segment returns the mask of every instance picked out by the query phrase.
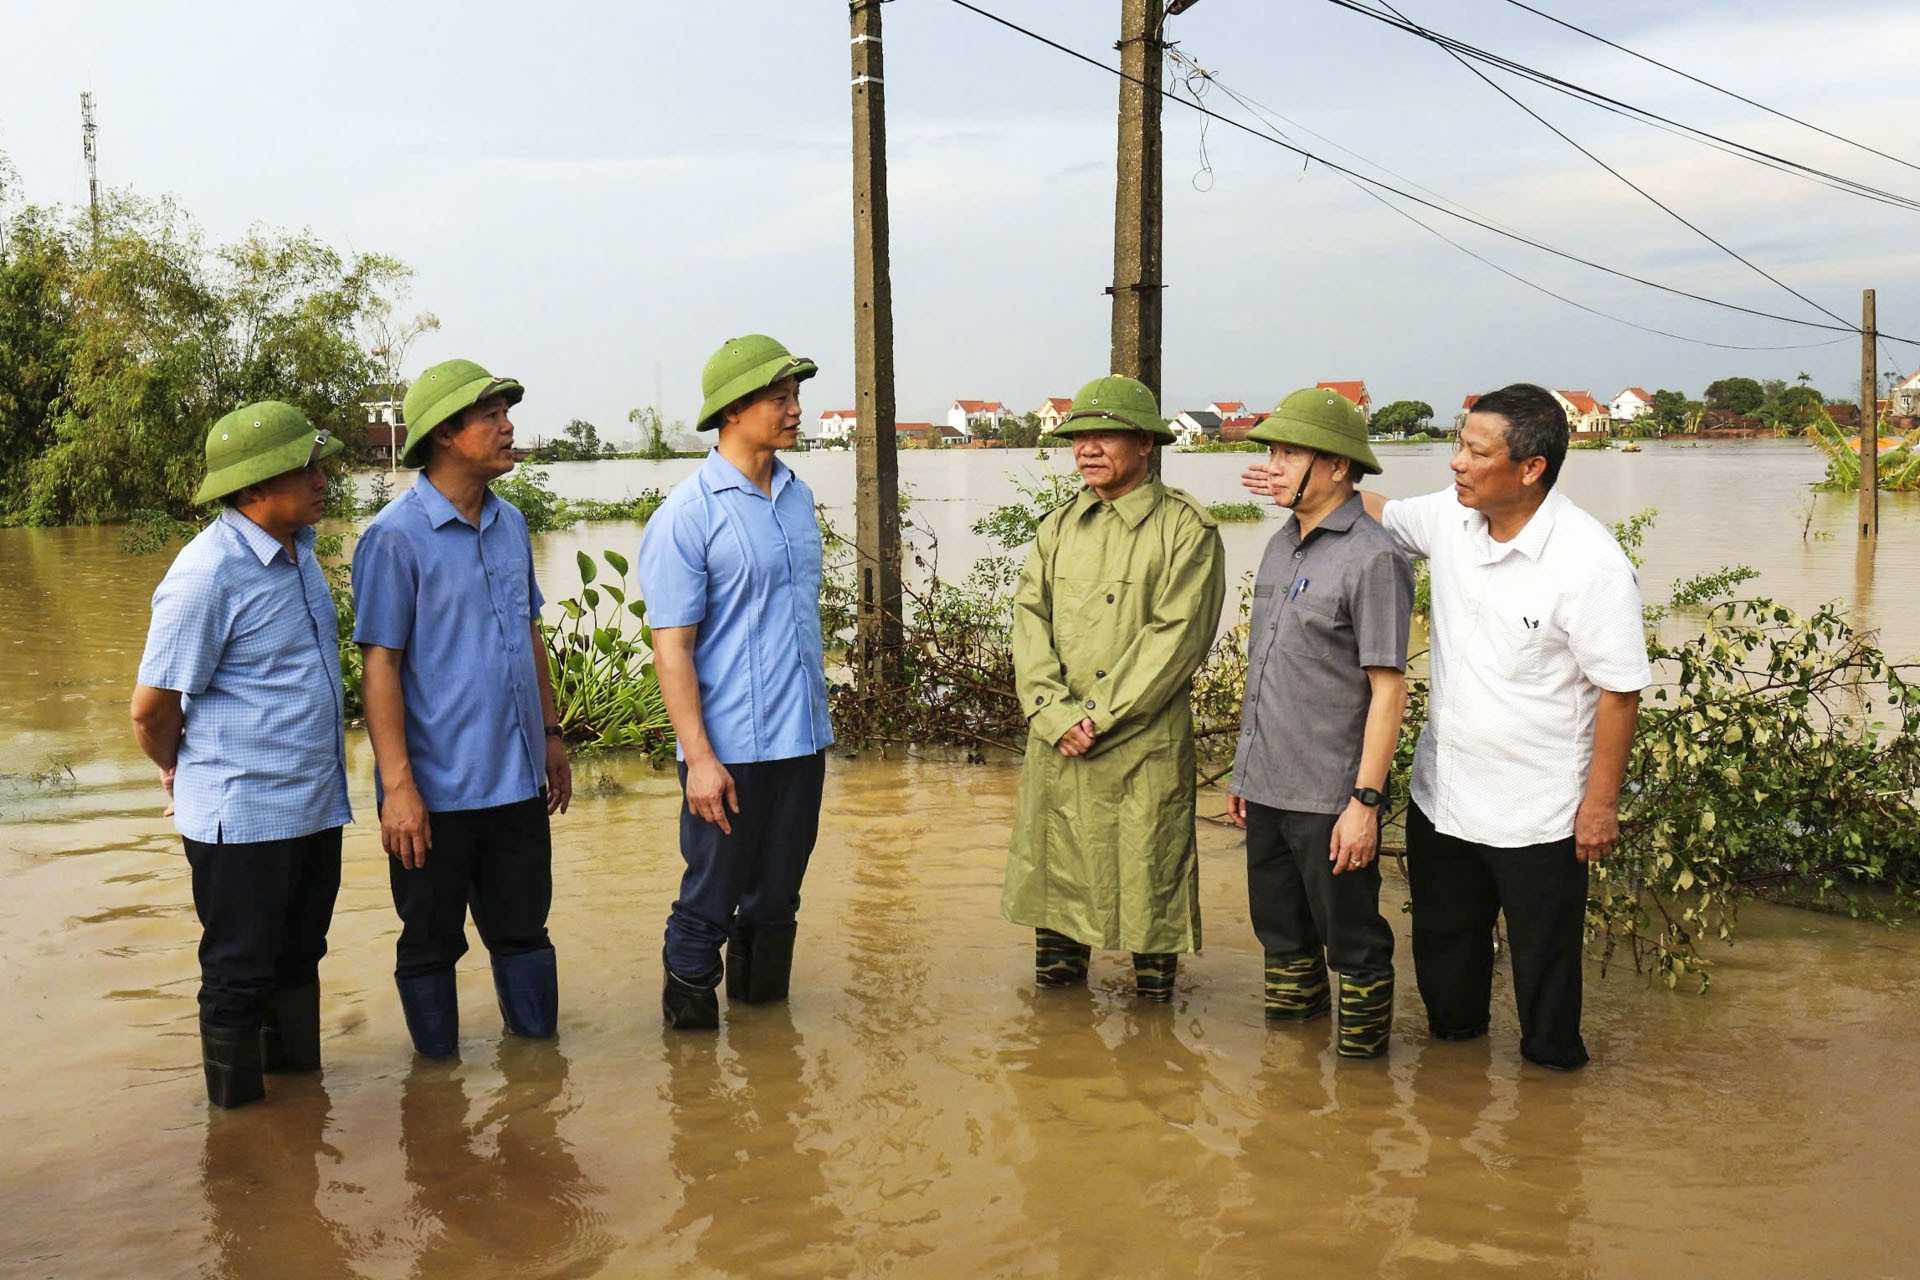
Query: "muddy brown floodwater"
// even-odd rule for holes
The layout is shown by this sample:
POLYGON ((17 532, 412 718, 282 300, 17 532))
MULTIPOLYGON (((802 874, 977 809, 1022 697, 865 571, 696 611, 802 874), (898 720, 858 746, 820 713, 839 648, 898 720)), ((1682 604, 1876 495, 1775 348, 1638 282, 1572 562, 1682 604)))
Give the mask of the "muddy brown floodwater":
MULTIPOLYGON (((1750 906, 1705 998, 1589 969, 1586 1072, 1566 1077, 1523 1065, 1505 992, 1486 1042, 1442 1045, 1426 1038, 1391 872, 1401 983, 1390 1058, 1377 1064, 1336 1061, 1326 1026, 1266 1028, 1236 833, 1209 821, 1200 830, 1206 951, 1185 961, 1171 1008, 1134 1003, 1123 956, 1097 957, 1090 991, 1034 991, 1029 937, 996 912, 1016 770, 913 759, 833 758, 788 1005, 728 1011, 719 1035, 667 1035, 658 1016, 660 932, 678 878, 673 777, 628 757, 583 763, 574 811, 557 820, 552 928, 562 966, 561 1036, 549 1045, 502 1037, 483 955, 460 967, 464 1035, 457 1064, 414 1061, 390 978, 395 923, 372 812, 370 758, 357 731, 349 760, 356 812, 323 981, 324 1073, 271 1079, 265 1104, 212 1114, 199 1082, 194 921, 183 858, 125 726, 125 699, 162 560, 121 558, 115 531, 0 531, 0 624, 11 658, 0 670, 0 983, 0 1273, 10 1277, 1257 1276, 1902 1277, 1920 1275, 1920 936, 1829 916, 1750 906)), ((542 548, 549 572, 579 545, 623 545, 579 532, 542 548)), ((1793 528, 1769 571, 1793 574, 1803 543, 1793 528)), ((1882 566, 1881 621, 1900 627, 1882 566)))

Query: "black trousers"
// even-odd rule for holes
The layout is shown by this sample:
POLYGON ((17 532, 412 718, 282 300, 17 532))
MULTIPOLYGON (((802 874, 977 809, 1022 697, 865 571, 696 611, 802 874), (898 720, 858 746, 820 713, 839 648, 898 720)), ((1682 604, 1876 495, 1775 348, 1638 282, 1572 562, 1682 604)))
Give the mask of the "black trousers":
POLYGON ((195 909, 203 930, 198 952, 202 978, 198 999, 202 1019, 211 1024, 245 1029, 259 1026, 265 1002, 276 992, 316 984, 318 963, 328 950, 326 938, 340 882, 341 829, 337 827, 290 839, 242 843, 207 843, 184 839, 195 909))
POLYGON ((1325 953, 1326 964, 1340 974, 1375 976, 1391 973, 1394 942, 1392 929, 1379 912, 1380 873, 1377 859, 1365 868, 1333 875, 1328 853, 1337 816, 1276 809, 1250 801, 1246 803, 1249 909, 1255 932, 1267 954, 1290 956, 1325 953))
POLYGON ((668 967, 689 978, 711 972, 737 923, 750 928, 793 924, 800 902, 800 889, 817 836, 825 770, 824 750, 806 756, 726 766, 734 783, 741 812, 729 815, 730 835, 693 813, 684 798, 687 766, 678 767, 684 794, 680 820, 681 851, 686 864, 678 900, 672 906, 666 930, 665 954, 668 967))
POLYGON ((1578 860, 1574 838, 1515 848, 1485 846, 1438 833, 1418 806, 1409 807, 1407 867, 1412 901, 1412 943, 1418 984, 1435 1037, 1465 1040, 1486 1033, 1490 1017, 1494 924, 1504 911, 1524 1058, 1547 1066, 1571 1070, 1589 1060, 1581 1035, 1584 925, 1589 868, 1578 860))
POLYGON ((432 843, 422 867, 409 870, 396 858, 389 858, 390 887, 403 926, 396 950, 396 978, 404 979, 450 970, 469 949, 464 926, 469 908, 483 944, 494 955, 514 955, 551 947, 546 925, 552 898, 550 822, 544 796, 490 808, 429 813, 432 843))

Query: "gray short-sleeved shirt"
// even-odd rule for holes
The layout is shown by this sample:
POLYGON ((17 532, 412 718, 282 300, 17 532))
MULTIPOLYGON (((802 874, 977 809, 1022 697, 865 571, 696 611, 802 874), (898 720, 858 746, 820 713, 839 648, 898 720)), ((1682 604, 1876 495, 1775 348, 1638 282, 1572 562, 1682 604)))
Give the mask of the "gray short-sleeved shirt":
POLYGON ((1413 568, 1392 537, 1365 512, 1357 493, 1325 518, 1302 543, 1297 520, 1290 520, 1270 541, 1256 577, 1250 622, 1248 676, 1231 790, 1235 796, 1274 808, 1331 815, 1344 811, 1356 782, 1371 694, 1365 667, 1404 669, 1413 599, 1413 568))

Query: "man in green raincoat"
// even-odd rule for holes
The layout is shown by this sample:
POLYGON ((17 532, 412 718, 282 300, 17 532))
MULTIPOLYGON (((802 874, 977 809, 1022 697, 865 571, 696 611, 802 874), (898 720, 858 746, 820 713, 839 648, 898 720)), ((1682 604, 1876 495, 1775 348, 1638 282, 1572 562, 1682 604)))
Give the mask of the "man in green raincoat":
POLYGON ((1008 920, 1036 929, 1036 981, 1045 987, 1084 983, 1092 945, 1133 952, 1138 995, 1160 1003, 1171 1000, 1178 953, 1197 950, 1201 940, 1194 817, 1195 762, 1189 682, 1214 640, 1224 596, 1224 554, 1215 523, 1196 498, 1164 485, 1150 469, 1153 444, 1174 439, 1147 387, 1130 378, 1110 375, 1083 386, 1056 434, 1072 437, 1075 461, 1086 485, 1074 499, 1044 516, 1016 590, 1013 632, 1016 692, 1030 725, 1001 909, 1008 920))

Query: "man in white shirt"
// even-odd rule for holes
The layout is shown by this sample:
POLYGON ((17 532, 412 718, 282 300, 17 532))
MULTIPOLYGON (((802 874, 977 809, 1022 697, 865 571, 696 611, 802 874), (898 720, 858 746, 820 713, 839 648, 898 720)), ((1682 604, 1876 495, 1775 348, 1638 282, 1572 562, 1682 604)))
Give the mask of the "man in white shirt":
POLYGON ((1583 937, 1589 863, 1610 854, 1618 835, 1618 798, 1636 724, 1640 690, 1651 682, 1637 581, 1631 564, 1607 529, 1553 488, 1568 449, 1568 421, 1549 391, 1529 384, 1516 384, 1479 398, 1461 430, 1451 490, 1393 502, 1366 492, 1366 507, 1411 555, 1430 559, 1432 595, 1429 713, 1416 750, 1407 831, 1414 964, 1432 1035, 1443 1040, 1477 1039, 1489 1029, 1495 919, 1504 911, 1524 1058, 1547 1067, 1573 1071, 1589 1060, 1580 1032, 1583 937))

